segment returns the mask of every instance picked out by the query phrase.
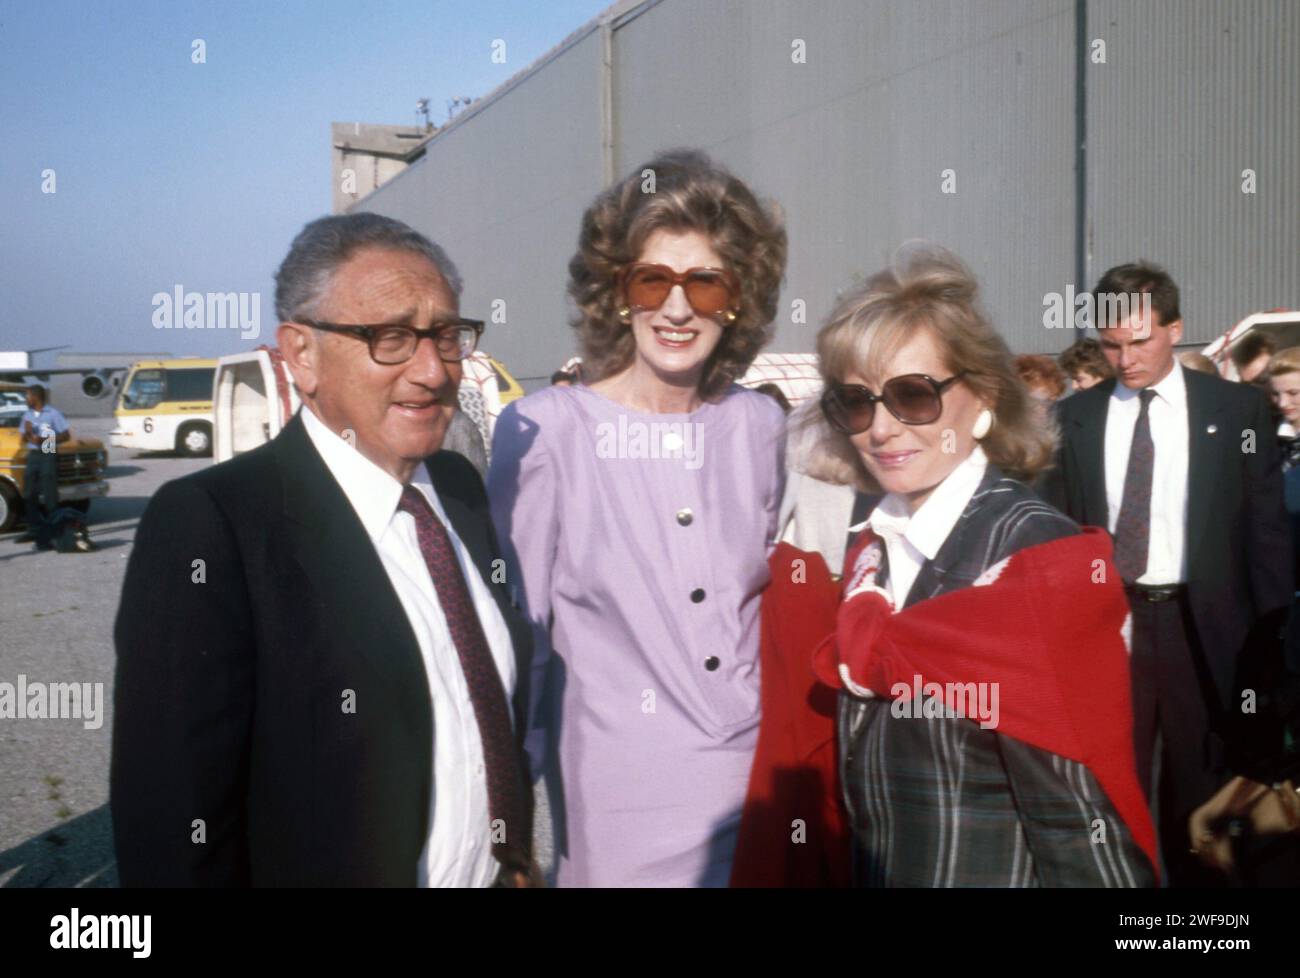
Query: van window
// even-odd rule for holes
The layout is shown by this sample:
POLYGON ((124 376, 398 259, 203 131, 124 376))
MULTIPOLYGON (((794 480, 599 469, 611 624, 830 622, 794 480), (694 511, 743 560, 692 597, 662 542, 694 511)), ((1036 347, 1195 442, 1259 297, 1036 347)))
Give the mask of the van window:
POLYGON ((163 399, 164 385, 163 371, 158 369, 137 370, 122 396, 122 408, 126 410, 138 410, 155 408, 163 399))
POLYGON ((172 401, 211 401, 213 394, 213 380, 215 368, 193 368, 189 369, 167 369, 167 400, 172 401))
POLYGON ((25 394, 14 391, 0 391, 0 428, 18 427, 21 419, 27 410, 25 394))

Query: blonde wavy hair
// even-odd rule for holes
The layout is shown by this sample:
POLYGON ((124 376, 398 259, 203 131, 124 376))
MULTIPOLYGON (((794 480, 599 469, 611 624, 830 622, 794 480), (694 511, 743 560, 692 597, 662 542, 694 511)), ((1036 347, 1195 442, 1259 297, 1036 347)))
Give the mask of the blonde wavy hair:
POLYGON ((705 367, 699 386, 701 397, 714 400, 747 370, 761 348, 770 340, 787 253, 787 237, 777 206, 761 204, 743 182, 696 150, 675 150, 657 156, 599 195, 583 215, 577 252, 570 261, 568 291, 579 312, 573 323, 582 349, 584 383, 590 383, 625 369, 634 360, 635 342, 631 329, 618 318, 617 273, 638 259, 649 236, 657 231, 704 233, 723 262, 741 283, 736 319, 724 329, 722 338, 705 367), (646 170, 653 172, 654 192, 643 189, 646 170))
MULTIPOLYGON (((872 275, 865 283, 841 295, 817 339, 820 372, 825 383, 842 383, 849 374, 879 376, 881 371, 919 330, 928 330, 940 349, 949 375, 967 370, 961 382, 993 408, 994 428, 979 442, 991 463, 1013 478, 1028 482, 1050 465, 1058 437, 1054 424, 1036 415, 1031 396, 1018 375, 1010 351, 980 307, 976 280, 960 259, 946 249, 928 246, 899 250, 890 266, 872 275)), ((814 403, 799 418, 811 446, 800 467, 810 475, 829 482, 852 485, 866 492, 880 492, 849 437, 831 428, 814 403)))
POLYGON ((1300 347, 1287 347, 1275 353, 1271 358, 1268 365, 1266 374, 1270 377, 1295 372, 1300 372, 1300 347))

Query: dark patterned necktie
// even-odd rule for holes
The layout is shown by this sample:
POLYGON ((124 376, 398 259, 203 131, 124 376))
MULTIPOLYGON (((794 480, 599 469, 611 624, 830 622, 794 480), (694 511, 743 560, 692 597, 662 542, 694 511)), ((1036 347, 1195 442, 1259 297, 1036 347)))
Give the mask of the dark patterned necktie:
POLYGON ((405 485, 398 508, 414 516, 421 553, 429 571, 465 676, 481 739, 487 775, 489 818, 503 821, 505 833, 494 833, 493 853, 503 867, 527 872, 530 862, 531 837, 520 761, 515 745, 505 691, 448 532, 419 490, 405 485))
POLYGON ((1132 440, 1122 494, 1121 506, 1115 529, 1114 561, 1124 584, 1132 584, 1145 572, 1148 560, 1153 471, 1154 465, 1154 447, 1150 429, 1149 406, 1156 393, 1151 389, 1144 389, 1139 394, 1141 405, 1132 440))

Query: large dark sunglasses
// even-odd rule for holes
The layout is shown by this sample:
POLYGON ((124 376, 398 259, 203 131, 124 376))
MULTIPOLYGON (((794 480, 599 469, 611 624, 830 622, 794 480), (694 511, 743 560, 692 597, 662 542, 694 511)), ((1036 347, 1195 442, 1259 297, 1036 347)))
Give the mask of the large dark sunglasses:
POLYGON ((856 384, 829 384, 821 397, 821 408, 829 424, 838 431, 847 435, 859 434, 870 428, 874 419, 875 406, 878 401, 900 422, 910 425, 924 425, 937 421, 942 413, 942 393, 970 371, 963 370, 942 382, 924 374, 907 374, 892 378, 883 385, 881 394, 877 395, 864 386, 856 384))
POLYGON ((678 273, 668 266, 659 264, 636 263, 621 269, 618 280, 619 290, 626 305, 633 309, 656 309, 662 306, 675 286, 681 285, 689 304, 697 315, 708 317, 717 316, 731 310, 739 291, 739 284, 734 274, 724 269, 707 267, 697 267, 678 273))
POLYGON ((439 356, 444 362, 457 362, 467 358, 473 354, 485 326, 482 320, 455 318, 436 323, 428 330, 417 330, 409 326, 388 324, 372 325, 345 325, 304 319, 296 320, 314 329, 355 336, 367 342, 372 360, 383 365, 396 365, 408 361, 414 354, 420 339, 430 337, 439 356))

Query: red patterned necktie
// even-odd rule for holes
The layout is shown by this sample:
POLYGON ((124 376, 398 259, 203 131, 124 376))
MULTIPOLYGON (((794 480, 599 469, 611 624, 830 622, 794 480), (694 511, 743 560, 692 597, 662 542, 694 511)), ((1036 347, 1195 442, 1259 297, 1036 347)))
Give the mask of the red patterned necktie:
POLYGON ((404 487, 398 509, 411 514, 415 521, 421 553, 429 571, 465 676, 481 739, 487 775, 489 817, 492 821, 503 820, 504 834, 493 831, 493 852, 503 867, 527 872, 530 863, 531 831, 528 820, 523 779, 511 727, 509 706, 504 688, 447 529, 420 491, 409 485, 404 487))
POLYGON ((1142 404, 1134 430, 1115 533, 1114 561, 1124 584, 1133 584, 1145 572, 1148 561, 1154 456, 1154 447, 1150 428, 1149 407, 1156 391, 1148 388, 1138 393, 1142 404))

